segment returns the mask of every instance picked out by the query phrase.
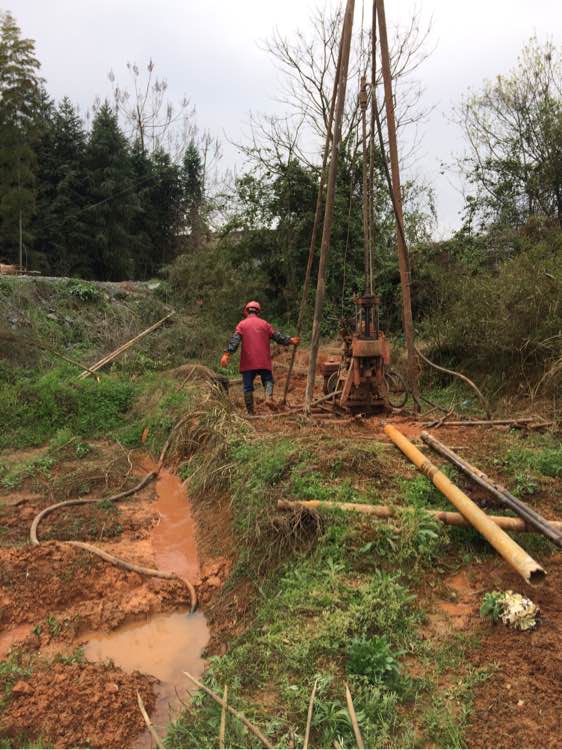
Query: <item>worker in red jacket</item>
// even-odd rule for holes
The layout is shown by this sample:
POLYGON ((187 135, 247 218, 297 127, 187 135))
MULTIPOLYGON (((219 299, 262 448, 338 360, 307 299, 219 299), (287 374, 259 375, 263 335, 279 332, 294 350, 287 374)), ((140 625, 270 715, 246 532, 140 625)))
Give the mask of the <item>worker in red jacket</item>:
POLYGON ((270 340, 272 339, 277 343, 287 346, 291 344, 297 347, 300 343, 300 338, 287 336, 278 331, 274 330, 270 323, 260 317, 261 306, 257 301, 251 301, 246 304, 243 311, 244 317, 237 326, 220 361, 221 368, 227 367, 231 356, 241 343, 240 369, 243 379, 244 400, 249 414, 254 414, 254 406, 253 395, 255 378, 259 375, 265 390, 267 402, 272 403, 274 381, 272 373, 272 362, 270 350, 270 340))

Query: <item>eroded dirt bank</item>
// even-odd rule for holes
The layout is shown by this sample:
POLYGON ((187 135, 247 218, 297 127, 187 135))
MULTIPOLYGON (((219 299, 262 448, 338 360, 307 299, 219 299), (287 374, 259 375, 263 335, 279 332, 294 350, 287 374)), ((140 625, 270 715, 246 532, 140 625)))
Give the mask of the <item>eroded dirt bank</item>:
MULTIPOLYGON (((198 589, 204 602, 223 582, 224 565, 199 563, 195 528, 180 479, 165 469, 159 479, 136 495, 119 503, 69 507, 46 517, 38 536, 47 540, 34 547, 26 544, 31 520, 38 511, 54 502, 52 482, 41 488, 35 480, 24 483, 15 502, 5 503, 2 509, 3 543, 0 552, 0 656, 14 666, 6 685, 6 703, 0 716, 0 735, 13 745, 35 739, 56 747, 88 746, 103 747, 151 746, 137 703, 137 690, 162 734, 178 706, 171 706, 184 668, 199 676, 204 668, 202 653, 209 637, 203 612, 189 619, 189 593, 181 578, 186 576, 198 589), (179 579, 167 580, 122 570, 89 553, 52 538, 86 540, 116 556, 141 565, 177 572, 179 579)), ((87 467, 70 461, 56 473, 76 478, 83 471, 91 475, 94 462, 102 477, 112 445, 96 445, 97 459, 87 467)), ((152 466, 147 456, 128 454, 127 481, 132 484, 152 466)), ((109 478, 104 494, 115 484, 109 478)))

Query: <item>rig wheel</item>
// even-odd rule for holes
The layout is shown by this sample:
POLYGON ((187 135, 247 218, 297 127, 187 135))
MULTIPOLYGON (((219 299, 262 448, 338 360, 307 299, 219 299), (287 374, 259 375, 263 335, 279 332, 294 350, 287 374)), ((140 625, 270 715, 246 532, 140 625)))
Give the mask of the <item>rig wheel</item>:
POLYGON ((392 369, 386 369, 384 373, 384 378, 387 389, 386 398, 389 404, 392 408, 399 409, 405 405, 408 397, 408 390, 405 382, 402 376, 396 371, 392 369))

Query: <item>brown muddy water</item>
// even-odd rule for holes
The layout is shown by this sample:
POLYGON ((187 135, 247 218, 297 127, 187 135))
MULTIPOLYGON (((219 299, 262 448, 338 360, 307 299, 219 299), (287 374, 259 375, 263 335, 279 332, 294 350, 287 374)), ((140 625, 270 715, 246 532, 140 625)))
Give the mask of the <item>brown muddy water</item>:
MULTIPOLYGON (((89 660, 102 661, 109 659, 127 672, 137 671, 155 676, 161 681, 157 689, 157 702, 151 718, 161 736, 165 733, 167 724, 177 716, 181 708, 181 703, 190 700, 185 690, 192 687, 184 670, 199 678, 205 669, 205 662, 201 655, 209 640, 209 631, 204 613, 200 612, 189 615, 187 611, 153 615, 145 621, 130 623, 108 634, 91 634, 85 647, 85 655, 89 660)), ((153 508, 160 514, 160 519, 152 534, 151 539, 156 565, 159 569, 175 572, 179 577, 193 581, 199 577, 200 569, 194 523, 187 495, 180 478, 162 468, 156 483, 157 500, 153 508)), ((149 748, 153 746, 148 731, 134 741, 132 747, 149 748)), ((143 459, 142 467, 149 471, 155 467, 143 459)))

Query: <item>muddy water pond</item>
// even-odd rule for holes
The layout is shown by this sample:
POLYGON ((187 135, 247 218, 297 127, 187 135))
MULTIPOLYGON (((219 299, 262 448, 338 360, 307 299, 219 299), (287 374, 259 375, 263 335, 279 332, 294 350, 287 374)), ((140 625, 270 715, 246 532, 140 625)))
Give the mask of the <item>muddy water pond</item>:
MULTIPOLYGON (((187 671, 197 677, 202 674, 205 664, 202 654, 209 640, 209 632, 204 614, 198 611, 191 615, 186 611, 153 615, 145 621, 130 623, 108 634, 93 634, 86 640, 85 653, 86 659, 102 662, 109 659, 127 672, 137 671, 152 675, 161 681, 157 689, 157 704, 150 717, 160 734, 165 734, 167 724, 176 717, 181 708, 181 701, 186 701, 186 689, 191 684, 182 672, 187 671)), ((181 578, 193 581, 199 577, 200 570, 194 523, 186 493, 180 478, 162 468, 155 485, 157 499, 154 508, 161 516, 151 538, 156 565, 159 569, 174 572, 181 578)), ((134 741, 132 747, 153 747, 148 731, 134 741)), ((155 467, 144 458, 141 466, 149 472, 155 467)))

